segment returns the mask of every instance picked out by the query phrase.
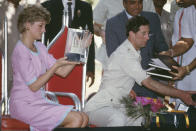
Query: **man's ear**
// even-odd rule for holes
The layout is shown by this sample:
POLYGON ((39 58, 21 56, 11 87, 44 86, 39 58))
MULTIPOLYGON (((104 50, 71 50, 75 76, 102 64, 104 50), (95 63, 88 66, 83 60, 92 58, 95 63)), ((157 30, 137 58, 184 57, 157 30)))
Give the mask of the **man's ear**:
POLYGON ((123 1, 123 6, 125 6, 125 2, 123 0, 122 3, 123 1))
POLYGON ((129 31, 129 36, 133 37, 134 33, 133 31, 129 31))
POLYGON ((123 1, 123 6, 126 10, 126 1, 123 0, 122 3, 123 1))

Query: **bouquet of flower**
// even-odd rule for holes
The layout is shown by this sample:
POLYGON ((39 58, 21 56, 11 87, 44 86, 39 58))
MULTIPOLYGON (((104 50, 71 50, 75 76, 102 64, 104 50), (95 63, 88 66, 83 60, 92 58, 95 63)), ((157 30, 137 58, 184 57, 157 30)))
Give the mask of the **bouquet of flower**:
POLYGON ((142 106, 150 105, 150 108, 152 112, 156 112, 160 111, 160 109, 164 107, 163 103, 160 99, 156 99, 147 97, 139 97, 137 96, 135 100, 135 104, 140 103, 142 104, 142 106))
POLYGON ((144 119, 143 126, 147 128, 150 124, 150 121, 153 114, 159 112, 159 113, 162 112, 166 111, 167 109, 163 104, 163 102, 159 99, 155 99, 147 97, 138 97, 137 95, 136 99, 133 99, 129 96, 122 98, 121 103, 125 105, 126 111, 128 116, 136 119, 140 117, 143 117, 144 119))

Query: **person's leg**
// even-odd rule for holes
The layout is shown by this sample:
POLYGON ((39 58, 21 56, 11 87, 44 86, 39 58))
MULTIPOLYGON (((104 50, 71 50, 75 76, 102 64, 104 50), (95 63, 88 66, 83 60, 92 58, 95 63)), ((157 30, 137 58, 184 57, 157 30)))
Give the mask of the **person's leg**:
POLYGON ((121 126, 125 126, 127 121, 127 118, 124 113, 119 110, 120 109, 109 107, 104 107, 102 108, 91 112, 87 112, 87 113, 89 117, 89 123, 97 126, 98 127, 108 127, 121 126))
POLYGON ((82 116, 83 120, 82 126, 81 127, 83 128, 87 126, 89 119, 87 115, 83 112, 80 112, 82 116))
POLYGON ((70 111, 72 112, 69 112, 67 116, 66 116, 64 120, 60 125, 61 126, 68 128, 78 128, 82 127, 83 121, 83 117, 80 112, 70 111))

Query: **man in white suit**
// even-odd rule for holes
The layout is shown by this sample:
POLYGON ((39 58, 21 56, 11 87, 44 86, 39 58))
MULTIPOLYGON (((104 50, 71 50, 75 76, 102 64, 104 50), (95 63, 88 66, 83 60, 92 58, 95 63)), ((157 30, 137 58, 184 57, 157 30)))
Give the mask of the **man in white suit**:
POLYGON ((94 124, 94 125, 102 127, 119 126, 141 126, 142 118, 136 119, 138 120, 132 119, 127 117, 124 106, 121 106, 120 100, 124 97, 128 95, 132 88, 135 82, 141 86, 142 85, 147 88, 151 90, 161 94, 180 98, 184 102, 189 105, 196 105, 191 98, 191 93, 196 93, 196 92, 187 92, 173 88, 171 88, 156 81, 152 79, 147 75, 146 71, 142 69, 141 60, 140 49, 146 46, 147 42, 149 39, 149 35, 150 29, 148 20, 142 16, 133 16, 128 22, 126 29, 126 34, 128 37, 112 54, 109 58, 106 68, 104 72, 103 79, 100 87, 98 93, 89 100, 86 105, 85 111, 88 115, 90 124, 94 124))

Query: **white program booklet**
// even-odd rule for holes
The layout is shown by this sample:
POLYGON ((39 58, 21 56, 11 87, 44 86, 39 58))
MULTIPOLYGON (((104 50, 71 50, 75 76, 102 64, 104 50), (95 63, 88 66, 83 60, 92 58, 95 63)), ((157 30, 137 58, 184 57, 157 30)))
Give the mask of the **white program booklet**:
POLYGON ((150 66, 163 69, 166 70, 171 71, 171 69, 166 65, 158 58, 155 58, 151 59, 152 61, 153 62, 149 63, 150 66))

